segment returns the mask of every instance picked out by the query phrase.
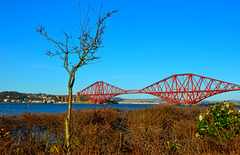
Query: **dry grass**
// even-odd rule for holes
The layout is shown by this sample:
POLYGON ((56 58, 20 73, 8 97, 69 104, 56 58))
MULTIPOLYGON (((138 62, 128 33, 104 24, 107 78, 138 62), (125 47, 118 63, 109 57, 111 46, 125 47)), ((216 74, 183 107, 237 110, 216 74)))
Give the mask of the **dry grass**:
MULTIPOLYGON (((183 108, 172 106, 165 105, 161 106, 156 106, 140 110, 125 110, 109 108, 105 109, 73 110, 71 129, 71 153, 74 154, 240 154, 240 135, 234 140, 228 141, 221 145, 210 139, 195 136, 197 129, 194 120, 202 110, 196 107, 188 108, 183 108)), ((0 154, 65 154, 66 150, 64 144, 65 137, 64 130, 64 120, 66 113, 53 114, 43 113, 36 113, 34 114, 20 114, 0 117, 0 154)))

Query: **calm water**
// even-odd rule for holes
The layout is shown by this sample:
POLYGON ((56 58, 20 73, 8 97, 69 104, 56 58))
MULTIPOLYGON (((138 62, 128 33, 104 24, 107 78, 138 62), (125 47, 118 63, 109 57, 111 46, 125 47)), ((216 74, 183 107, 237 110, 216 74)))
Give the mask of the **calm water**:
MULTIPOLYGON (((72 107, 74 109, 81 109, 100 108, 109 108, 107 107, 116 108, 127 109, 131 109, 135 110, 136 109, 140 109, 150 107, 155 105, 157 104, 111 104, 107 105, 91 104, 73 104, 72 107)), ((49 113, 58 113, 62 112, 67 111, 67 104, 29 104, 29 112, 32 113, 40 112, 49 113)), ((0 113, 7 114, 7 115, 12 114, 24 113, 28 111, 28 104, 18 103, 0 103, 0 113)), ((236 106, 236 108, 240 109, 240 106, 236 106)), ((184 107, 186 106, 181 106, 184 107)))
MULTIPOLYGON (((107 105, 93 104, 73 104, 72 107, 74 109, 82 109, 101 108, 106 108, 110 107, 112 108, 131 109, 139 109, 150 107, 155 105, 157 104, 111 104, 107 105)), ((67 111, 68 105, 66 104, 31 104, 30 102, 29 107, 29 112, 32 113, 38 112, 51 113, 58 113, 62 112, 67 111)), ((7 114, 7 115, 12 114, 24 113, 28 111, 28 104, 20 103, 0 103, 0 113, 7 114)))

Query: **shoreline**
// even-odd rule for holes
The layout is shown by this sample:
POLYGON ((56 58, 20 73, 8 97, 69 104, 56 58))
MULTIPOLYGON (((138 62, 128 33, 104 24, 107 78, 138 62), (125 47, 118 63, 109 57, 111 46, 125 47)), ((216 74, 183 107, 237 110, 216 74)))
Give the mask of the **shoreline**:
MULTIPOLYGON (((235 106, 240 106, 240 103, 230 103, 226 102, 228 103, 220 102, 217 102, 213 103, 204 103, 190 104, 186 103, 184 104, 180 104, 180 106, 195 107, 210 106, 214 105, 218 103, 229 104, 233 104, 235 106)), ((116 105, 120 104, 121 105, 129 104, 136 105, 149 105, 147 104, 156 105, 177 105, 175 104, 164 103, 148 102, 120 102, 117 104, 116 105)), ((48 105, 55 104, 61 104, 59 105, 69 104, 65 102, 66 103, 29 103, 31 102, 27 103, 21 103, 13 102, 9 103, 5 102, 0 102, 0 104, 50 104, 48 105)), ((102 105, 100 104, 96 104, 91 102, 82 102, 80 103, 71 103, 74 104, 84 104, 88 105, 86 104, 95 105, 102 105)), ((112 104, 102 104, 103 105, 114 105, 112 104)))

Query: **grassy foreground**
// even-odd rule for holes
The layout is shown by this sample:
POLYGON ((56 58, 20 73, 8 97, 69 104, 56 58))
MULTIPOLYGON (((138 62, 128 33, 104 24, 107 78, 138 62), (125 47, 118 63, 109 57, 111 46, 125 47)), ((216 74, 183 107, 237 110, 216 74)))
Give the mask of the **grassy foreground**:
MULTIPOLYGON (((201 136, 196 136, 197 130, 195 120, 203 109, 196 107, 184 108, 167 105, 156 106, 140 110, 125 110, 109 108, 105 109, 73 110, 72 116, 71 133, 72 137, 71 142, 71 153, 74 154, 240 154, 240 136, 238 135, 235 139, 227 141, 221 144, 209 138, 201 136)), ((64 129, 64 120, 66 113, 53 114, 45 113, 36 113, 34 114, 20 114, 0 117, 0 154, 65 154, 66 150, 64 143, 65 138, 64 129)))

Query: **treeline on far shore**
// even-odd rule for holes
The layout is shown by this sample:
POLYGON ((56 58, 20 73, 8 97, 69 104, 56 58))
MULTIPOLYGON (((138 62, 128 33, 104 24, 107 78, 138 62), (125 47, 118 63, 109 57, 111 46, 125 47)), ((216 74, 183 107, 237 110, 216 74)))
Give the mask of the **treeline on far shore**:
MULTIPOLYGON (((71 133, 71 154, 240 154, 240 137, 238 134, 234 139, 222 142, 221 144, 212 138, 201 136, 196 136, 198 131, 195 120, 202 112, 207 110, 206 108, 194 107, 185 108, 181 107, 166 105, 157 105, 149 108, 134 110, 125 110, 114 108, 87 109, 73 110, 72 114, 71 133)), ((67 150, 64 144, 65 138, 65 133, 64 131, 65 125, 64 121, 67 114, 65 113, 43 113, 8 115, 0 116, 0 154, 66 154, 67 150)))

